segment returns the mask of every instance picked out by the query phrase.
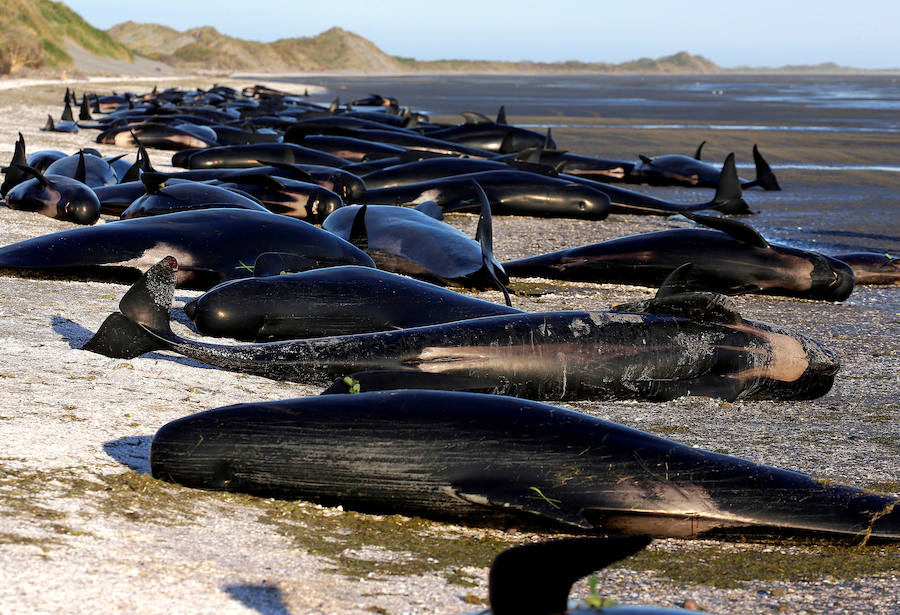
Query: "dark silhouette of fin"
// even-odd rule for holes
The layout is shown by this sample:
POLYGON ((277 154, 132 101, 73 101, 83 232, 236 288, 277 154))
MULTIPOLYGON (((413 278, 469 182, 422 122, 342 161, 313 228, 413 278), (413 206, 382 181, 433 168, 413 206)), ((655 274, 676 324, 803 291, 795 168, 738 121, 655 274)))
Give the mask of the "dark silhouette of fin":
POLYGON ((638 156, 641 161, 645 164, 651 165, 652 163, 652 159, 646 155, 640 154, 638 156))
POLYGON ((564 613, 568 608, 568 596, 574 583, 581 578, 641 551, 652 541, 649 537, 641 536, 602 537, 582 537, 526 544, 508 549, 497 556, 491 566, 489 577, 489 602, 492 615, 548 615, 564 613))
POLYGON ((546 149, 551 150, 556 148, 555 143, 552 137, 552 128, 548 127, 543 147, 546 149))
POLYGON ((140 180, 143 184, 148 194, 158 194, 164 186, 165 182, 168 177, 165 173, 145 172, 140 175, 140 180))
POLYGON ((74 177, 75 180, 82 183, 86 183, 86 169, 84 155, 84 151, 79 151, 79 159, 74 177))
POLYGON ((168 256, 146 271, 123 296, 119 303, 120 312, 115 312, 106 319, 98 331, 82 348, 112 357, 121 358, 132 358, 167 346, 147 331, 151 330, 171 335, 169 320, 176 280, 177 262, 174 257, 168 256))
POLYGON ((433 201, 425 201, 412 208, 430 217, 440 221, 444 220, 443 211, 440 206, 433 201))
POLYGON ((365 219, 367 208, 367 204, 363 204, 357 212, 354 218, 351 228, 349 238, 349 242, 364 251, 368 248, 368 238, 365 223, 365 219))
POLYGON ((131 135, 138 147, 135 163, 131 165, 122 178, 120 178, 119 183, 125 183, 133 181, 139 181, 142 173, 147 172, 155 172, 150 163, 149 156, 139 139, 131 130, 131 135))
POLYGON ((704 146, 706 143, 705 139, 699 145, 696 150, 694 154, 694 159, 699 161, 703 158, 701 158, 702 150, 704 146))
POLYGON ((506 114, 505 105, 501 105, 498 111, 497 118, 495 123, 504 125, 508 124, 506 114))
POLYGON ((175 290, 177 265, 176 259, 171 256, 167 256, 146 271, 125 294, 119 303, 119 309, 126 317, 155 331, 170 332, 170 312, 175 290))
POLYGON ((9 166, 1 168, 4 175, 4 180, 0 186, 0 197, 4 197, 14 186, 23 181, 25 173, 18 167, 21 165, 27 165, 27 161, 25 153, 25 145, 24 138, 20 132, 19 137, 14 146, 14 153, 9 166))
POLYGON ((684 293, 620 304, 612 307, 610 311, 619 312, 674 316, 701 322, 714 322, 726 324, 737 324, 742 322, 742 318, 732 300, 725 295, 713 292, 687 292, 684 293))
POLYGON ((514 130, 509 130, 505 135, 502 141, 498 151, 501 154, 518 153, 513 144, 514 138, 514 130))
POLYGON ((55 125, 53 121, 52 117, 49 113, 48 115, 48 119, 43 128, 40 129, 43 131, 52 131, 55 129, 55 125))
POLYGON ((756 229, 749 225, 732 219, 726 219, 721 217, 704 215, 688 212, 682 212, 682 215, 695 222, 704 226, 727 233, 732 237, 737 240, 748 245, 761 248, 768 248, 769 244, 756 229))
POLYGON ((736 168, 734 154, 730 153, 725 159, 717 186, 715 195, 711 204, 711 208, 728 215, 754 214, 742 197, 742 192, 736 168))
POLYGON ((62 112, 61 119, 63 121, 67 121, 74 122, 74 118, 72 110, 71 105, 68 101, 66 101, 63 113, 62 112))
POLYGON ((114 312, 107 317, 93 337, 83 345, 82 349, 114 358, 129 359, 167 347, 155 337, 146 331, 141 325, 137 324, 119 312, 114 312))
POLYGON ((776 177, 771 168, 767 162, 760 153, 756 144, 753 145, 753 155, 756 171, 756 178, 753 183, 763 188, 768 191, 780 191, 781 189, 776 177))
POLYGON ((689 280, 690 274, 693 268, 693 263, 685 263, 671 272, 662 283, 655 296, 656 299, 661 299, 666 297, 684 293, 689 291, 689 280))
POLYGON ((476 180, 472 180, 481 202, 481 210, 475 238, 481 246, 482 258, 482 266, 490 278, 503 295, 506 305, 511 307, 511 300, 508 290, 501 279, 501 275, 508 284, 508 277, 499 262, 494 259, 492 248, 492 223, 491 206, 487 196, 480 184, 476 180))
POLYGON ((90 110, 87 95, 83 95, 81 102, 79 113, 79 121, 92 121, 93 119, 90 110))
POLYGON ((483 114, 477 112, 469 111, 465 111, 460 114, 465 120, 465 124, 470 124, 493 123, 493 121, 489 118, 483 114))

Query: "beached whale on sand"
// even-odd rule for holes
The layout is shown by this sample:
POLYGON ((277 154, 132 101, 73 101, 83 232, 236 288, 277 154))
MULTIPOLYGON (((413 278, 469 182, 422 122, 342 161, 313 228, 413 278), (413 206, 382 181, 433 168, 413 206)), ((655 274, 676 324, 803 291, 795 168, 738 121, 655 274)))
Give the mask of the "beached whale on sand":
POLYGON ((372 260, 363 252, 341 239, 306 222, 270 213, 236 209, 202 209, 116 222, 54 233, 22 241, 0 248, 0 274, 33 277, 107 281, 131 283, 140 277, 143 270, 168 254, 177 254, 184 264, 177 280, 180 286, 205 290, 224 281, 252 276, 255 259, 264 252, 278 251, 294 254, 307 259, 310 268, 344 264, 374 266, 372 260))
POLYGON ((44 174, 34 168, 24 165, 17 165, 17 169, 26 177, 31 176, 12 187, 5 196, 5 204, 12 209, 35 212, 57 219, 64 220, 84 225, 92 225, 100 218, 101 203, 91 188, 83 182, 84 174, 83 154, 77 178, 48 173, 44 174))
POLYGON ((339 266, 294 273, 278 274, 230 281, 217 286, 185 305, 184 310, 201 334, 250 341, 263 341, 320 337, 400 329, 502 314, 521 313, 517 309, 466 296, 429 283, 368 267, 339 266))
POLYGON ((473 187, 481 205, 479 220, 474 240, 442 221, 440 208, 428 201, 414 208, 391 206, 349 206, 338 209, 324 221, 322 227, 366 251, 381 269, 439 283, 477 288, 496 287, 502 292, 508 306, 511 302, 505 286, 510 280, 493 255, 493 242, 491 206, 483 189, 473 181, 473 187))
POLYGON ((370 204, 387 204, 400 205, 419 204, 426 201, 433 201, 445 212, 476 210, 480 208, 480 197, 473 185, 473 180, 477 181, 488 196, 493 214, 522 215, 600 220, 606 218, 610 211, 610 198, 598 189, 562 179, 534 173, 510 169, 479 172, 441 178, 393 187, 367 190, 365 201, 370 204))
MULTIPOLYGON (((712 187, 718 183, 720 171, 716 166, 699 160, 699 148, 694 157, 675 154, 665 155, 652 158, 640 155, 641 164, 635 166, 624 179, 632 183, 646 183, 656 185, 670 185, 703 186, 712 187)), ((768 164, 759 151, 757 145, 753 145, 753 155, 757 177, 753 180, 741 180, 741 187, 745 189, 755 186, 759 186, 768 191, 776 191, 781 190, 776 177, 768 164)))
POLYGON ((581 413, 531 401, 501 396, 428 390, 407 390, 316 397, 240 404, 197 413, 168 423, 156 432, 149 451, 152 476, 195 488, 251 493, 266 497, 308 500, 367 512, 418 515, 482 525, 543 522, 563 531, 607 532, 685 538, 808 536, 862 543, 881 540, 900 541, 900 507, 898 498, 814 478, 807 475, 685 445, 581 413))
POLYGON ((529 276, 603 283, 621 283, 658 287, 679 267, 691 264, 680 281, 681 290, 718 292, 728 294, 751 293, 772 294, 841 302, 851 294, 854 286, 853 270, 841 260, 818 253, 769 243, 752 227, 736 220, 682 212, 684 216, 708 228, 673 229, 633 235, 507 262, 502 265, 510 276, 529 276))
POLYGON ((812 399, 830 390, 839 365, 833 355, 813 340, 771 326, 742 319, 729 299, 720 295, 694 294, 671 296, 618 307, 616 312, 557 312, 502 315, 394 331, 246 345, 220 345, 197 342, 174 334, 169 322, 177 268, 176 258, 167 257, 150 269, 121 299, 118 311, 109 316, 84 349, 119 358, 129 358, 163 348, 220 368, 277 379, 324 385, 340 380, 328 392, 347 392, 347 386, 365 391, 389 388, 436 388, 486 392, 549 400, 633 398, 669 399, 683 395, 699 395, 731 399, 812 399))

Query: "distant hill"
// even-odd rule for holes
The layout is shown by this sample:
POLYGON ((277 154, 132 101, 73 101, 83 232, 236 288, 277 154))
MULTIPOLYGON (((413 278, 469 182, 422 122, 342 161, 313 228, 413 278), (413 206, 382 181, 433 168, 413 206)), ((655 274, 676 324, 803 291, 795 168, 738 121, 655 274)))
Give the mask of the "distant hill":
POLYGON ((73 60, 67 49, 72 45, 76 45, 97 56, 129 61, 135 60, 132 51, 105 32, 93 27, 63 3, 46 0, 0 0, 0 73, 14 72, 22 68, 65 67, 73 64, 73 60))
POLYGON ((182 32, 157 24, 141 24, 130 21, 112 27, 107 31, 111 36, 141 55, 185 69, 238 70, 250 70, 266 72, 293 71, 333 71, 338 70, 372 72, 392 72, 408 70, 402 62, 386 54, 365 38, 335 27, 316 36, 283 39, 269 43, 249 41, 225 35, 210 27, 199 27, 182 32))
POLYGON ((249 41, 225 35, 210 27, 199 27, 182 32, 157 24, 141 24, 130 21, 111 27, 107 33, 139 54, 183 69, 246 70, 266 72, 317 71, 404 72, 414 71, 437 72, 668 72, 712 73, 723 70, 706 58, 683 52, 657 59, 644 58, 621 64, 570 62, 547 63, 523 61, 517 62, 462 60, 423 61, 388 55, 367 39, 337 27, 328 30, 316 36, 283 39, 268 43, 249 41))

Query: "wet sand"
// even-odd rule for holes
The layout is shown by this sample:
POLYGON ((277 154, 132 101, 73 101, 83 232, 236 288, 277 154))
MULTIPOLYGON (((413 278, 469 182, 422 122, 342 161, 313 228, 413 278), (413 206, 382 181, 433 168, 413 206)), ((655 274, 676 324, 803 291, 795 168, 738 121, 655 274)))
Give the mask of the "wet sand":
MULTIPOLYGON (((283 613, 462 613, 475 611, 486 597, 486 565, 499 545, 535 538, 531 533, 477 529, 183 489, 147 479, 149 441, 158 426, 185 414, 233 403, 317 394, 317 388, 217 370, 161 352, 125 362, 77 350, 116 305, 126 288, 110 284, 0 278, 0 511, 0 612, 283 613)), ((810 402, 723 402, 690 397, 667 403, 617 402, 570 404, 573 408, 686 443, 883 492, 900 493, 900 287, 860 287, 840 305, 753 295, 735 299, 744 317, 782 325, 819 340, 838 355, 843 365, 830 394, 810 402)), ((900 603, 900 553, 895 546, 857 548, 667 540, 653 542, 650 557, 600 575, 600 592, 623 603, 680 604, 689 597, 710 612, 886 613, 900 603), (677 561, 678 574, 665 568, 677 561)), ((757 141, 773 165, 810 161, 826 164, 894 163, 900 134, 629 128, 633 124, 766 121, 763 117, 721 118, 703 112, 674 115, 665 108, 652 116, 578 118, 578 123, 603 126, 552 129, 564 149, 609 157, 692 151, 699 140, 708 139, 707 157, 720 160, 731 149, 749 159, 750 146, 757 141)), ((746 200, 761 213, 750 219, 769 239, 815 246, 900 250, 897 208, 900 173, 776 170, 785 192, 749 191, 746 200)), ((497 216, 494 231, 496 253, 502 260, 643 231, 686 225, 685 219, 614 216, 600 223, 497 216)), ((71 151, 88 144, 94 132, 67 135, 39 133, 47 114, 61 111, 62 84, 0 92, 0 161, 9 161, 18 130, 24 132, 29 152, 49 148, 71 151)), ((514 297, 515 306, 530 310, 593 309, 652 295, 651 289, 616 285, 532 283, 553 291, 536 297, 514 297)), ((70 226, 38 215, 0 208, 0 243, 5 244, 70 226)), ((345 90, 329 90, 321 99, 348 98, 377 91, 417 105, 416 91, 360 79, 345 90)), ((535 124, 569 123, 551 105, 527 116, 509 105, 510 121, 535 124)), ((690 201, 710 198, 707 190, 638 188, 690 201)), ((473 234, 476 217, 456 214, 447 221, 473 234)), ((876 125, 886 117, 856 109, 853 114, 876 125)), ((154 163, 164 169, 168 154, 151 152, 154 163)), ((178 290, 177 306, 198 294, 178 290)), ((477 295, 498 302, 500 294, 486 291, 477 295)), ((133 152, 104 146, 107 154, 133 152)), ((852 124, 849 110, 835 111, 852 124)))

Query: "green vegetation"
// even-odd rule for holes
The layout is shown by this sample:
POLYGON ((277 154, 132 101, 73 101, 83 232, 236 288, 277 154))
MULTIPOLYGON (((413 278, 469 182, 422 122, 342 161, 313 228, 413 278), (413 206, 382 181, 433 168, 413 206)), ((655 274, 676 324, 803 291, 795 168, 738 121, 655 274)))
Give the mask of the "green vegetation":
POLYGON ((49 0, 2 0, 0 16, 0 73, 14 73, 24 68, 59 67, 71 65, 73 60, 64 49, 67 39, 96 55, 125 60, 133 60, 133 53, 105 32, 93 27, 63 3, 49 0))

